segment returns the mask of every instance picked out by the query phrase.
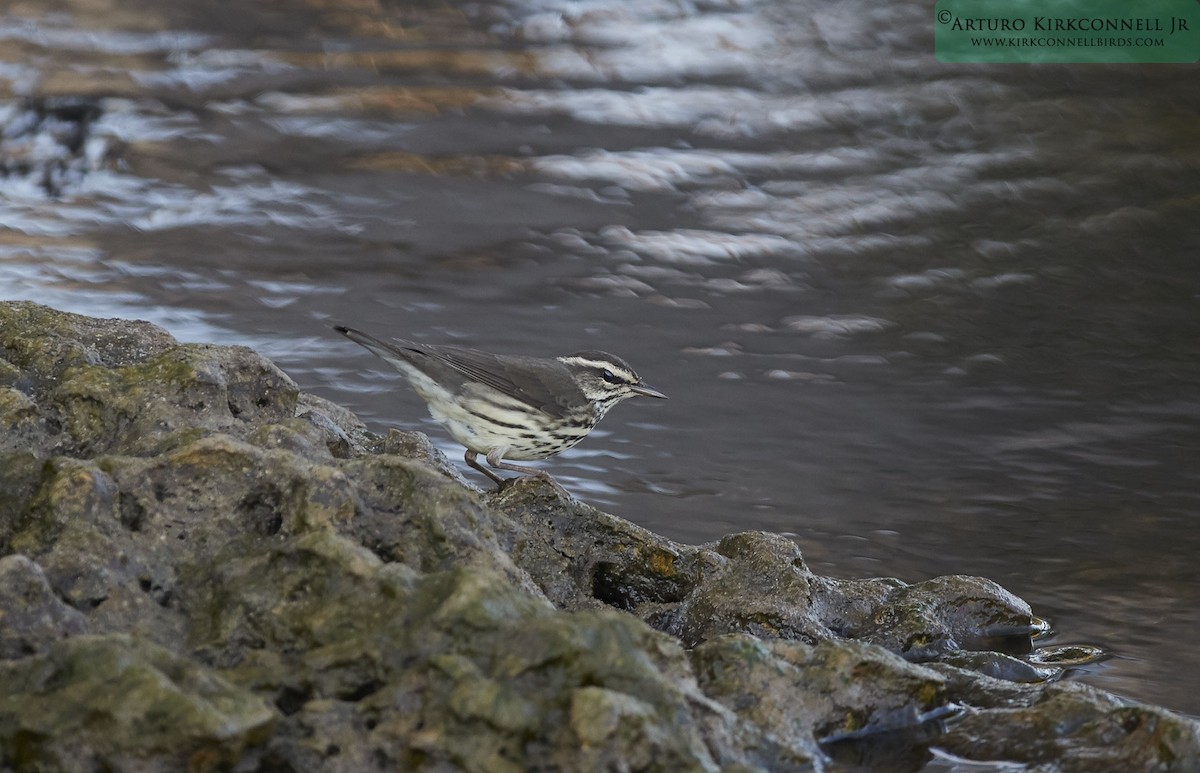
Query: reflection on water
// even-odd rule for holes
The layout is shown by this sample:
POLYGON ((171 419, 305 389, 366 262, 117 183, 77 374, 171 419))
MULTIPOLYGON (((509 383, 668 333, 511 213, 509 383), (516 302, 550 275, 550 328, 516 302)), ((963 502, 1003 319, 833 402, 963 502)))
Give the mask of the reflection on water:
POLYGON ((1188 643, 1198 623, 1200 356, 1197 109, 1200 105, 1189 68, 948 66, 935 63, 925 4, 698 3, 524 0, 486 5, 259 3, 215 14, 206 0, 96 8, 83 0, 58 0, 51 10, 27 5, 0 20, 0 296, 97 315, 149 318, 183 339, 250 344, 279 361, 304 387, 351 406, 378 430, 394 425, 427 429, 450 456, 460 455, 397 376, 329 330, 332 324, 508 352, 549 355, 596 347, 617 352, 673 398, 668 405, 625 405, 580 447, 547 464, 572 490, 652 529, 693 542, 735 530, 765 529, 794 535, 816 569, 839 575, 985 574, 1003 583, 1056 623, 1059 640, 1103 645, 1115 657, 1080 677, 1127 695, 1200 715, 1200 657, 1188 643))

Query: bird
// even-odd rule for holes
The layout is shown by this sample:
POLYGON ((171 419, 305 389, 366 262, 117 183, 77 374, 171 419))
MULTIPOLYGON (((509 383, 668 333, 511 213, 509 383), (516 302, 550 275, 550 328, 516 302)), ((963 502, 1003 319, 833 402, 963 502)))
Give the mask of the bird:
POLYGON ((556 455, 578 444, 618 401, 639 396, 666 399, 667 395, 643 382, 630 365, 615 354, 592 350, 551 358, 499 354, 453 345, 436 345, 395 338, 385 341, 355 329, 338 325, 335 330, 392 365, 426 403, 431 414, 465 450, 464 461, 500 487, 506 480, 477 461, 482 453, 491 469, 516 472, 544 480, 565 496, 565 490, 545 471, 507 461, 542 460, 556 455))

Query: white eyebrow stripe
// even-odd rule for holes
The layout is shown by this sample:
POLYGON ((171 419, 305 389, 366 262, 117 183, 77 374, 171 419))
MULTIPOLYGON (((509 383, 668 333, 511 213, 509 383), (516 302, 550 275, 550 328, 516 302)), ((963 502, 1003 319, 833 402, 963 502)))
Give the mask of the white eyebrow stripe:
POLYGON ((609 361, 570 356, 557 358, 563 363, 580 367, 593 369, 599 371, 607 370, 627 381, 635 383, 639 380, 636 374, 629 370, 609 361))

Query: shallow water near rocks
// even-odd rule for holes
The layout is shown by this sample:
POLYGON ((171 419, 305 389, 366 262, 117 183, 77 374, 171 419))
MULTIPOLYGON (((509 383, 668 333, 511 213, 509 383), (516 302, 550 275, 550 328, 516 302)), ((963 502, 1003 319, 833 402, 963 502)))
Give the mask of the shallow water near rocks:
POLYGON ((737 530, 762 529, 793 535, 816 572, 845 576, 986 575, 1024 598, 1060 632, 1046 643, 1100 645, 1111 657, 1074 675, 1123 695, 1200 716, 1200 655, 1190 643, 1200 621, 1200 486, 1199 141, 1194 68, 1178 66, 947 66, 932 58, 932 19, 925 4, 555 2, 317 6, 295 0, 237 9, 209 2, 123 3, 118 11, 65 1, 8 5, 0 16, 0 298, 35 300, 85 314, 151 319, 183 340, 251 345, 274 359, 304 388, 351 407, 373 427, 424 428, 452 458, 462 456, 396 374, 330 329, 331 325, 513 353, 552 355, 597 348, 615 351, 672 399, 622 404, 582 446, 544 465, 578 496, 677 540, 703 542, 737 530))

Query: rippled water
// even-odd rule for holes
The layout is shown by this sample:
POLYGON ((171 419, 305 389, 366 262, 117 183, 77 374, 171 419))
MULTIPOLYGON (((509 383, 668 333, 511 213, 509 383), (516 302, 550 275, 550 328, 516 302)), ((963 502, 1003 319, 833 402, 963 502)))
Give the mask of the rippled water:
POLYGON ((1200 97, 1191 66, 945 66, 932 59, 932 23, 926 3, 556 0, 482 4, 306 3, 122 2, 117 9, 80 0, 5 5, 0 34, 0 298, 36 300, 81 313, 151 319, 182 339, 251 344, 275 359, 305 388, 349 405, 375 427, 426 428, 455 458, 460 454, 393 373, 329 329, 330 324, 517 353, 554 354, 599 347, 621 353, 672 400, 622 404, 583 445, 546 466, 578 494, 661 533, 694 543, 746 528, 793 534, 817 570, 842 576, 980 574, 997 579, 1055 622, 1058 639, 1103 645, 1113 656, 1078 677, 1128 696, 1200 715, 1200 653, 1192 644, 1200 619, 1200 270, 1200 97))

